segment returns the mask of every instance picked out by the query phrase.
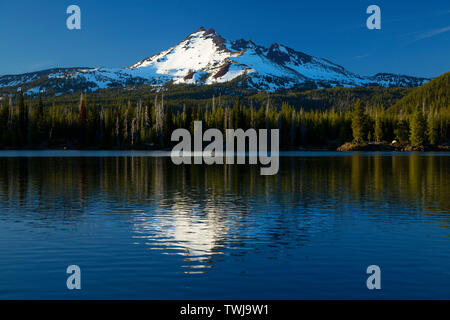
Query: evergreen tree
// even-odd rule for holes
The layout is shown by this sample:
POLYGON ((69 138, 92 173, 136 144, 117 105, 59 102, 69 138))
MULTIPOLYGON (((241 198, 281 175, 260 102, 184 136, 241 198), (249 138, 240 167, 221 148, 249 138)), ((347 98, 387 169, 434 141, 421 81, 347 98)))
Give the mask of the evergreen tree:
POLYGON ((352 124, 353 138, 354 142, 360 143, 364 141, 365 132, 366 116, 365 118, 364 108, 362 107, 360 99, 358 99, 355 104, 353 109, 352 118, 352 124))
POLYGON ((430 144, 434 145, 438 143, 438 124, 436 118, 436 116, 432 113, 434 112, 430 112, 427 123, 427 132, 428 140, 430 144))
MULTIPOLYGON (((425 97, 424 102, 429 101, 432 111, 427 111, 426 118, 410 114, 410 107, 402 109, 385 108, 379 103, 388 100, 376 94, 371 102, 360 93, 361 100, 357 101, 352 110, 344 103, 335 109, 311 107, 307 104, 307 111, 301 106, 294 106, 290 100, 295 94, 274 94, 270 98, 264 93, 248 97, 244 95, 239 97, 228 95, 217 98, 204 98, 207 88, 201 88, 202 95, 195 97, 184 97, 165 100, 161 93, 141 94, 133 92, 128 101, 121 97, 106 96, 101 93, 93 94, 88 105, 85 93, 81 95, 79 103, 73 102, 71 97, 52 97, 52 103, 44 102, 40 94, 28 104, 32 107, 29 120, 25 96, 18 92, 14 102, 7 97, 1 98, 0 117, 0 147, 23 147, 29 143, 34 146, 50 144, 54 141, 71 144, 77 143, 81 147, 89 145, 108 148, 119 147, 141 147, 151 144, 161 147, 168 146, 173 129, 183 127, 193 131, 193 119, 203 121, 204 129, 211 128, 241 128, 245 130, 249 128, 280 128, 280 146, 283 148, 300 146, 323 146, 333 143, 343 143, 353 139, 360 142, 367 139, 376 141, 398 139, 403 142, 409 141, 410 137, 419 144, 427 142, 436 143, 449 140, 450 129, 450 107, 443 101, 425 97), (424 139, 415 139, 421 131, 424 139), (363 104, 372 106, 364 111, 363 104)), ((325 101, 323 94, 329 91, 314 91, 315 98, 325 101)), ((348 89, 337 88, 330 90, 337 97, 348 89)), ((385 89, 373 89, 377 92, 385 89)))
POLYGON ((19 122, 18 131, 19 145, 21 146, 25 146, 28 135, 28 111, 24 101, 23 93, 21 90, 18 97, 18 102, 19 122))
POLYGON ((37 113, 37 119, 38 121, 43 119, 44 117, 44 112, 42 99, 40 91, 38 96, 37 113))
POLYGON ((383 137, 383 131, 381 117, 378 115, 377 115, 375 120, 374 137, 376 142, 378 142, 382 141, 383 137))
POLYGON ((408 123, 405 119, 398 119, 394 125, 395 127, 394 132, 395 138, 399 140, 401 142, 407 142, 409 139, 409 135, 410 133, 408 123))
POLYGON ((426 125, 422 110, 423 109, 418 106, 415 111, 412 117, 410 127, 410 139, 411 145, 417 147, 417 146, 421 146, 424 144, 425 140, 425 131, 426 125))
POLYGON ((10 142, 10 129, 9 125, 10 107, 9 101, 10 100, 5 97, 3 106, 0 111, 0 147, 8 145, 10 142))
POLYGON ((86 97, 82 94, 80 95, 79 112, 78 119, 79 133, 80 141, 81 145, 85 145, 86 141, 87 120, 87 112, 86 97))
POLYGON ((45 121, 44 108, 42 98, 40 93, 39 93, 37 109, 37 119, 36 117, 37 124, 36 122, 38 138, 39 139, 41 143, 45 138, 45 132, 46 128, 45 121))

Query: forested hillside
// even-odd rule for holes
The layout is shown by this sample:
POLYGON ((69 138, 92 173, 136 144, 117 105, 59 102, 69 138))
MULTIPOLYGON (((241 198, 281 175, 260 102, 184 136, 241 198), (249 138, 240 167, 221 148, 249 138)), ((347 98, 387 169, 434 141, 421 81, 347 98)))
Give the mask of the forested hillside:
POLYGON ((450 106, 450 72, 447 72, 425 84, 417 88, 411 89, 410 92, 392 106, 393 109, 397 111, 403 110, 405 112, 411 112, 417 106, 423 106, 427 108, 436 109, 446 108, 450 106))
POLYGON ((231 84, 220 86, 167 86, 158 92, 146 86, 132 87, 81 94, 29 97, 20 92, 14 95, 3 95, 0 100, 0 148, 100 148, 105 149, 168 148, 172 145, 170 140, 171 132, 178 127, 192 130, 194 120, 202 120, 204 129, 213 128, 224 130, 230 128, 280 128, 280 144, 283 149, 306 147, 324 147, 333 148, 345 142, 388 141, 396 140, 416 146, 427 144, 448 144, 450 133, 449 77, 448 73, 416 89, 368 87, 364 88, 339 88, 301 92, 261 93, 241 89, 231 84))

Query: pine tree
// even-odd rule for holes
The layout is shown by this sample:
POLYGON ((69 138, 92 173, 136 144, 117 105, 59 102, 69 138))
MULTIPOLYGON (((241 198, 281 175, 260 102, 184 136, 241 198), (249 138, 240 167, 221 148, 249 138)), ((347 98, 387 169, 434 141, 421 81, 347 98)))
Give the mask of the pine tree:
POLYGON ((352 126, 353 136, 354 142, 360 143, 364 141, 364 136, 366 119, 364 111, 364 108, 362 107, 360 99, 358 99, 355 104, 353 109, 352 120, 352 126))
POLYGON ((87 111, 86 100, 82 93, 80 96, 79 112, 78 117, 78 123, 80 135, 80 144, 84 146, 86 142, 87 119, 87 111))
POLYGON ((412 146, 416 147, 421 146, 424 144, 425 140, 425 131, 426 125, 422 110, 422 108, 418 106, 415 111, 412 117, 410 125, 410 141, 412 146))
POLYGON ((376 142, 378 142, 382 141, 383 137, 383 131, 381 117, 377 114, 376 116, 374 132, 374 137, 376 142))
POLYGON ((24 101, 23 93, 24 92, 20 91, 18 99, 19 99, 18 103, 19 119, 19 133, 18 131, 19 142, 20 146, 24 146, 26 144, 26 140, 28 136, 28 111, 24 101))
POLYGON ((40 92, 38 96, 37 113, 37 119, 39 120, 43 119, 44 115, 44 113, 43 104, 41 94, 40 92))
POLYGON ((120 129, 119 116, 117 112, 116 116, 115 127, 114 133, 115 133, 116 142, 116 146, 119 147, 120 145, 120 129))
POLYGON ((427 127, 427 132, 428 140, 430 144, 434 145, 438 143, 438 125, 436 117, 433 113, 431 110, 428 116, 427 127))
POLYGON ((297 130, 296 125, 296 113, 294 109, 292 112, 290 124, 290 146, 294 146, 296 141, 296 134, 297 130))
POLYGON ((128 125, 128 120, 130 103, 129 101, 127 107, 125 110, 125 112, 123 122, 123 143, 126 145, 128 145, 129 134, 127 133, 129 132, 128 125))
POLYGON ((271 128, 270 127, 270 120, 269 115, 270 117, 270 97, 268 94, 267 101, 265 111, 266 128, 267 129, 271 128))
POLYGON ((4 100, 4 104, 1 110, 0 115, 0 147, 7 145, 10 143, 10 136, 9 138, 10 132, 9 120, 10 112, 10 105, 9 100, 5 96, 4 100))
MULTIPOLYGON (((36 113, 36 117, 35 122, 36 120, 36 126, 37 130, 38 140, 43 140, 45 135, 45 126, 44 109, 41 94, 39 93, 36 113)), ((38 141, 41 142, 43 141, 38 141)))
POLYGON ((192 122, 192 111, 190 107, 186 107, 183 112, 183 116, 184 128, 188 130, 190 130, 192 122))
POLYGON ((157 96, 155 96, 155 130, 160 143, 161 144, 163 144, 164 138, 164 116, 165 112, 164 107, 164 95, 162 95, 161 102, 162 103, 158 103, 157 96))
POLYGON ((171 135, 173 130, 174 130, 173 123, 173 115, 172 111, 170 107, 167 107, 167 110, 164 117, 164 129, 165 131, 164 136, 168 141, 166 142, 170 142, 171 135))

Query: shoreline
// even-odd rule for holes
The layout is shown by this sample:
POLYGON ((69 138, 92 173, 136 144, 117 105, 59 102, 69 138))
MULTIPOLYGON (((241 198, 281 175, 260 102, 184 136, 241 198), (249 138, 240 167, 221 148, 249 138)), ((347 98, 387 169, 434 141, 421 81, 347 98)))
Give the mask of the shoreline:
POLYGON ((342 145, 335 150, 338 151, 348 152, 357 151, 364 151, 399 152, 450 152, 450 146, 446 145, 433 145, 411 146, 410 144, 397 142, 392 143, 384 142, 377 142, 361 143, 347 142, 342 145))
MULTIPOLYGON (((347 142, 338 147, 334 146, 324 147, 317 147, 307 148, 303 147, 286 149, 280 149, 279 153, 292 152, 406 152, 450 152, 450 146, 442 145, 426 145, 418 147, 413 147, 408 144, 397 143, 393 144, 385 143, 359 143, 347 142)), ((170 148, 119 148, 79 148, 74 146, 72 147, 36 148, 4 148, 0 149, 0 152, 39 152, 54 151, 99 152, 153 152, 170 153, 172 149, 170 148)))

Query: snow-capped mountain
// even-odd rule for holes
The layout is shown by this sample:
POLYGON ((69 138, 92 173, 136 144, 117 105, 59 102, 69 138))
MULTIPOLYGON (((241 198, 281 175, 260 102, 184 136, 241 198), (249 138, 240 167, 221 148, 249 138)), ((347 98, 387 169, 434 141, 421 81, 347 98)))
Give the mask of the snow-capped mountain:
POLYGON ((245 40, 229 41, 223 38, 212 29, 199 28, 174 47, 140 61, 128 67, 119 69, 99 68, 59 68, 18 75, 0 76, 0 88, 10 87, 16 89, 20 88, 31 94, 41 91, 48 91, 58 94, 83 90, 93 91, 105 88, 138 84, 147 84, 158 87, 167 83, 205 85, 221 83, 237 80, 238 85, 259 90, 275 91, 279 89, 300 88, 323 88, 341 86, 360 86, 377 85, 389 87, 419 86, 430 79, 382 73, 367 78, 348 71, 342 67, 325 59, 311 56, 276 43, 267 48, 245 40))

